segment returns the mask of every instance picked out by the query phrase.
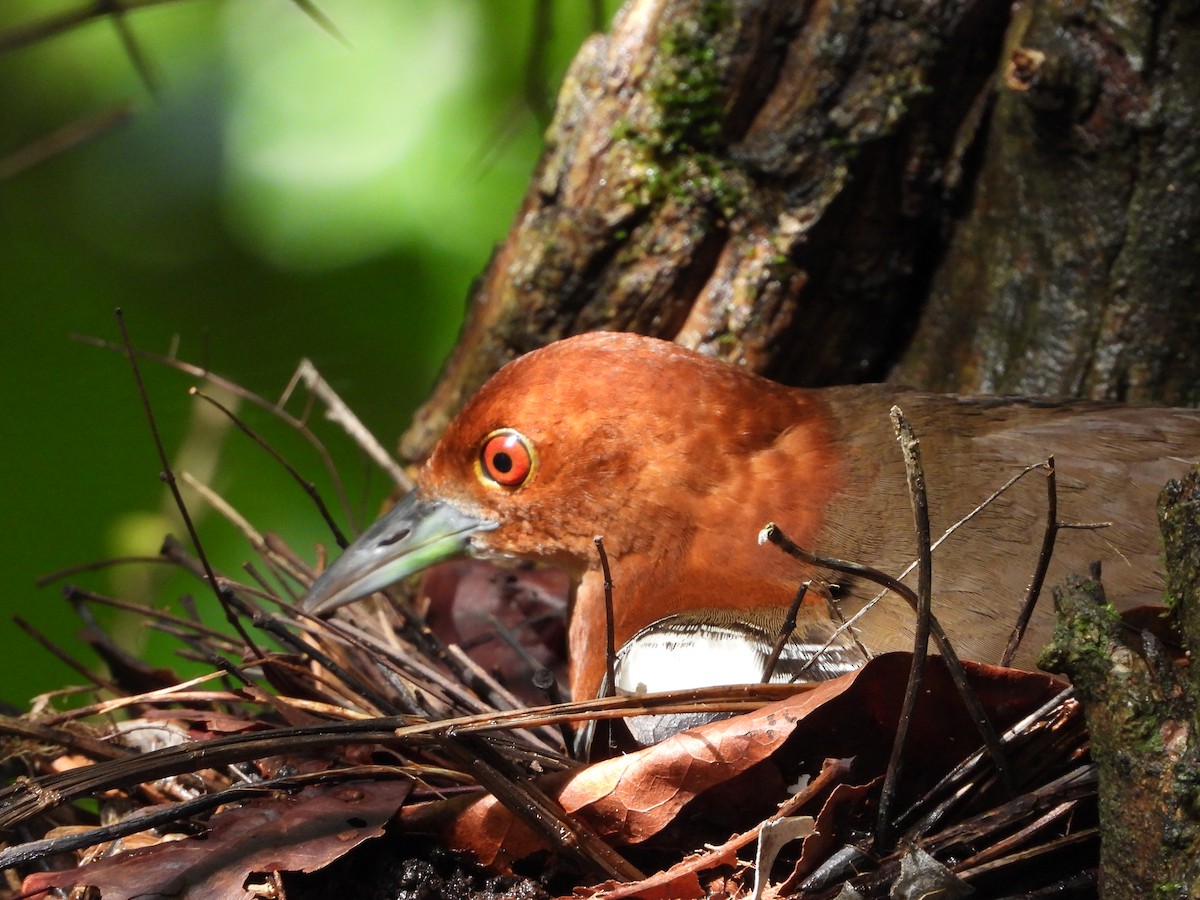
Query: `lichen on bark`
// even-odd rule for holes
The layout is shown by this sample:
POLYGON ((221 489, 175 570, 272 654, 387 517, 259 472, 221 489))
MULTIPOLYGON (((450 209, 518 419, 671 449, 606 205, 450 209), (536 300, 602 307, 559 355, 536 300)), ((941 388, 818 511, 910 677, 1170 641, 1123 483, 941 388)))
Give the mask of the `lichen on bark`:
MULTIPOLYGON (((1041 656, 1042 667, 1069 675, 1083 704, 1091 738, 1091 754, 1099 770, 1102 886, 1105 898, 1200 897, 1200 724, 1197 717, 1198 676, 1183 654, 1173 656, 1158 638, 1146 631, 1132 633, 1107 602, 1096 571, 1090 579, 1074 577, 1053 592, 1059 619, 1053 643, 1041 656)), ((1170 482, 1161 495, 1159 510, 1166 545, 1167 583, 1183 644, 1193 658, 1200 636, 1197 611, 1200 581, 1200 472, 1197 468, 1183 480, 1170 482)))

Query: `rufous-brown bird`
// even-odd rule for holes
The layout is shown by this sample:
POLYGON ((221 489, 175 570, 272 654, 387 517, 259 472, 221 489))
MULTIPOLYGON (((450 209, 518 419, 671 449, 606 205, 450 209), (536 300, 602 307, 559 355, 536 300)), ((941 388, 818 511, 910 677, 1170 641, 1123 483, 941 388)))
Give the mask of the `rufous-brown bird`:
MULTIPOLYGON (((919 438, 934 539, 971 512, 1022 468, 1056 457, 1059 520, 1107 526, 1060 533, 1047 584, 1102 560, 1107 593, 1121 607, 1162 601, 1155 503, 1160 488, 1200 456, 1200 412, 1088 402, 944 396, 881 385, 812 389, 786 387, 663 340, 622 333, 592 333, 560 341, 511 361, 481 387, 447 429, 420 473, 416 489, 373 525, 316 581, 303 604, 321 615, 440 561, 460 556, 528 560, 566 570, 575 586, 568 636, 571 695, 595 696, 607 668, 604 589, 595 536, 602 536, 612 567, 615 645, 668 616, 679 615, 667 634, 742 627, 765 635, 806 578, 822 587, 802 609, 800 629, 812 644, 832 635, 845 658, 911 647, 915 617, 907 603, 889 592, 842 632, 835 619, 852 620, 879 592, 871 583, 807 566, 757 539, 767 521, 816 554, 854 560, 899 577, 916 558, 914 527, 905 472, 888 411, 899 404, 919 438)), ((1034 471, 951 534, 933 555, 933 610, 962 658, 996 662, 1010 635, 1039 554, 1047 519, 1046 480, 1034 471)), ((1015 662, 1028 667, 1049 635, 1053 611, 1042 601, 1015 662)), ((650 628, 657 659, 671 661, 672 642, 650 628)), ((708 666, 720 674, 726 664, 719 653, 708 666)))

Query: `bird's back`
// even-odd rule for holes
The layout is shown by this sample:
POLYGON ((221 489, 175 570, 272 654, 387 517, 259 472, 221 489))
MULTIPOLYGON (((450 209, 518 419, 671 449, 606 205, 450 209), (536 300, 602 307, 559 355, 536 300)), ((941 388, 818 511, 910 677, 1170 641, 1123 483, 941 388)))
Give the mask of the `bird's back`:
MULTIPOLYGON (((1200 457, 1200 412, 1091 403, 954 397, 901 391, 887 385, 823 390, 842 458, 860 461, 848 472, 813 549, 820 553, 852 559, 898 575, 916 558, 914 528, 904 471, 887 412, 893 403, 900 406, 918 434, 929 499, 933 541, 1025 468, 1054 456, 1057 482, 1057 519, 1061 522, 1106 524, 1097 528, 1060 530, 1041 602, 1016 663, 1030 666, 1054 623, 1049 588, 1070 573, 1086 573, 1092 561, 1101 561, 1108 595, 1119 608, 1162 602, 1162 584, 1156 498, 1164 483, 1200 457)), ((933 609, 963 657, 998 662, 1036 567, 1048 514, 1047 478, 1042 470, 1027 474, 948 537, 933 556, 933 609)), ((864 642, 874 651, 908 646, 912 617, 907 606, 891 595, 860 620, 864 642)), ((844 609, 849 616, 878 592, 873 585, 846 582, 844 609)), ((915 572, 905 580, 915 586, 915 572)))

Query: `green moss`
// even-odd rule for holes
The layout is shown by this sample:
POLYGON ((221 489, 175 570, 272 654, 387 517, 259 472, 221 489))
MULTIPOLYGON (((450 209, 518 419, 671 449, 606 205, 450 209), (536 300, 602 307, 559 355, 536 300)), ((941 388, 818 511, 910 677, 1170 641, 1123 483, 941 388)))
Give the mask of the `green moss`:
POLYGON ((651 92, 661 112, 659 131, 661 152, 668 155, 681 151, 685 152, 711 149, 721 135, 724 98, 723 74, 719 65, 721 57, 719 39, 733 21, 732 7, 726 0, 705 0, 695 17, 682 17, 668 26, 660 38, 661 62, 651 82, 651 92))
POLYGON ((647 94, 654 103, 657 114, 648 126, 639 127, 624 119, 613 127, 613 138, 628 142, 642 160, 629 201, 639 205, 657 204, 669 199, 689 205, 707 207, 729 218, 748 194, 741 186, 745 175, 722 162, 719 155, 725 113, 726 87, 721 61, 733 34, 733 7, 727 0, 702 0, 695 15, 679 15, 660 32, 658 54, 648 81, 647 94))

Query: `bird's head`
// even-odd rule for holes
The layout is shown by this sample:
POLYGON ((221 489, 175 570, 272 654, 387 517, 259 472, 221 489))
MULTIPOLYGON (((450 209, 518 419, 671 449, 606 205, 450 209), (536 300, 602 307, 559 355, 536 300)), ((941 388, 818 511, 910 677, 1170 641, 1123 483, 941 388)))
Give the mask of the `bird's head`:
MULTIPOLYGON (((776 448, 777 438, 803 420, 795 394, 745 372, 664 341, 630 334, 592 333, 558 342, 510 362, 479 390, 449 426, 419 475, 417 488, 365 532, 313 585, 303 606, 323 614, 443 560, 465 556, 530 560, 561 568, 577 580, 599 563, 594 538, 601 534, 612 556, 668 568, 687 554, 698 531, 719 533, 742 515, 751 486, 778 490, 778 480, 796 476, 794 451, 776 448)), ((762 522, 755 511, 744 536, 748 545, 762 522)))

